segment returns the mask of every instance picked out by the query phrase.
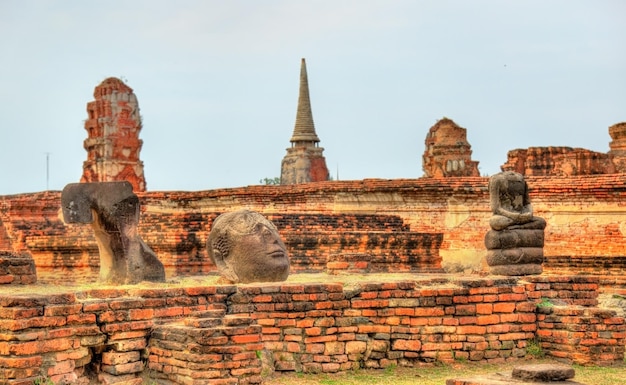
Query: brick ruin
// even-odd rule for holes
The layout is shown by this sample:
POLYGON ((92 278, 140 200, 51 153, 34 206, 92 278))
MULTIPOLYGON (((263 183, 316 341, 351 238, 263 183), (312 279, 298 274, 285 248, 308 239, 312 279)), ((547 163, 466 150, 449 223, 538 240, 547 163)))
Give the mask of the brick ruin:
POLYGON ((83 165, 83 173, 80 182, 130 181, 135 192, 146 191, 146 184, 143 168, 143 164, 139 156, 143 141, 139 137, 142 125, 137 99, 132 89, 119 79, 111 77, 106 79, 94 89, 94 100, 87 104, 88 119, 84 122, 88 136, 84 143, 84 147, 87 152, 87 159, 83 165))
POLYGON ((167 288, 105 288, 63 292, 7 294, 0 297, 0 378, 4 384, 30 384, 44 377, 58 383, 86 384, 91 383, 137 385, 147 382, 177 384, 260 384, 268 371, 336 372, 361 368, 384 368, 394 365, 411 366, 426 362, 481 361, 495 363, 525 358, 529 341, 537 341, 549 357, 572 363, 610 365, 623 361, 626 342, 626 322, 613 311, 597 309, 598 279, 589 277, 528 276, 523 279, 509 277, 473 278, 435 276, 417 278, 409 281, 367 282, 349 285, 338 283, 290 283, 257 285, 193 286, 180 285, 167 288), (561 303, 548 307, 539 305, 556 299, 561 303))
POLYGON ((610 150, 607 154, 582 148, 560 147, 532 147, 525 149, 517 149, 509 151, 507 155, 507 162, 500 167, 504 171, 514 171, 526 176, 555 176, 564 177, 580 175, 591 175, 621 173, 626 172, 626 121, 609 126, 609 133, 612 140, 609 144, 610 150))
POLYGON ((444 117, 437 122, 434 126, 430 128, 425 140, 425 148, 422 165, 425 177, 441 178, 448 177, 480 176, 478 169, 478 162, 471 159, 471 147, 467 139, 466 129, 457 125, 453 120, 444 117))
MULTIPOLYGON (((168 278, 212 274, 216 271, 206 258, 205 243, 212 220, 231 207, 246 207, 263 213, 277 225, 288 247, 296 272, 341 274, 402 271, 414 273, 410 281, 342 283, 293 283, 232 286, 169 285, 165 288, 106 288, 31 294, 27 290, 0 297, 0 377, 8 384, 29 384, 41 376, 72 383, 141 384, 144 378, 175 383, 261 383, 263 370, 333 372, 359 367, 374 368, 437 361, 463 360, 497 362, 525 357, 528 341, 537 341, 549 357, 575 363, 613 364, 623 360, 626 343, 626 321, 613 310, 598 308, 598 294, 604 292, 626 294, 623 224, 626 174, 567 177, 527 177, 536 214, 546 219, 544 275, 519 278, 487 277, 469 273, 464 263, 475 261, 470 270, 479 270, 485 251, 483 242, 489 216, 487 178, 466 178, 342 181, 280 186, 258 186, 197 192, 146 192, 138 194, 142 204, 141 235, 166 265, 168 278), (458 274, 439 274, 444 267, 458 274), (555 306, 537 306, 548 301, 555 306)), ((16 253, 31 253, 41 283, 92 282, 98 274, 98 251, 90 228, 64 225, 59 218, 60 192, 47 191, 0 197, 0 247, 16 253)))
POLYGON ((507 152, 507 162, 500 167, 504 171, 514 171, 526 176, 565 176, 607 174, 615 173, 616 170, 612 160, 613 158, 610 154, 597 152, 581 148, 561 147, 532 147, 525 149, 518 149, 507 152))
POLYGON ((17 253, 0 250, 0 285, 6 284, 23 285, 32 284, 37 282, 36 267, 33 259, 29 252, 17 253))
POLYGON ((187 384, 262 384, 263 370, 325 372, 455 360, 498 362, 526 357, 528 341, 537 341, 551 358, 582 364, 610 364, 623 362, 626 343, 626 321, 613 310, 597 308, 600 292, 626 295, 626 226, 626 172, 626 122, 609 127, 612 140, 608 154, 564 147, 533 148, 511 151, 503 170, 515 170, 527 176, 535 214, 546 219, 544 275, 520 278, 484 276, 485 238, 490 214, 487 178, 480 177, 464 129, 445 117, 432 127, 426 139, 424 179, 331 181, 312 120, 305 63, 303 58, 296 126, 281 168, 281 186, 254 186, 195 192, 146 192, 143 165, 139 158, 141 121, 135 93, 119 79, 109 78, 97 86, 88 108, 86 149, 88 153, 81 182, 128 180, 141 201, 140 235, 163 262, 169 282, 166 286, 86 289, 50 289, 52 284, 94 283, 99 271, 98 249, 90 227, 66 225, 60 220, 60 191, 0 196, 0 290, 12 286, 0 298, 0 384, 30 384, 43 377, 59 383, 141 384, 147 376, 152 381, 187 384), (288 248, 294 273, 329 273, 330 282, 235 285, 176 284, 178 278, 216 274, 204 248, 212 222, 221 213, 243 207, 260 212, 275 223, 288 248), (413 273, 409 281, 339 283, 342 274, 413 273))
MULTIPOLYGON (((147 192, 139 194, 142 212, 139 230, 143 239, 157 254, 165 266, 167 277, 212 273, 216 270, 207 257, 205 244, 212 221, 221 213, 236 207, 244 207, 264 214, 277 225, 292 259, 294 272, 322 272, 327 270, 329 261, 348 263, 351 255, 363 255, 374 271, 403 271, 419 273, 481 271, 486 252, 484 238, 491 213, 487 188, 488 177, 465 178, 341 181, 312 183, 284 186, 256 186, 195 192, 147 192)), ((623 275, 626 264, 625 211, 622 203, 626 200, 626 173, 562 178, 546 177, 527 177, 535 214, 546 219, 544 268, 547 273, 588 274, 601 277, 601 286, 626 291, 626 280, 623 275)), ((60 192, 48 191, 0 197, 0 247, 16 252, 30 251, 41 282, 94 281, 98 270, 98 250, 90 227, 63 224, 59 216, 60 192)))
POLYGON ((615 171, 621 173, 626 172, 626 122, 622 122, 613 125, 609 127, 609 134, 612 140, 609 144, 610 149, 609 154, 615 167, 615 171))

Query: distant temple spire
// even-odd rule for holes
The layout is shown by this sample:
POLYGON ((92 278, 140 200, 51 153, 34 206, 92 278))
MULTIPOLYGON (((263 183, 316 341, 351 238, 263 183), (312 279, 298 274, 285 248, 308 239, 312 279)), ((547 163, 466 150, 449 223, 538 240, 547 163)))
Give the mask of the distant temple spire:
POLYGON ((143 163, 140 159, 139 155, 143 142, 138 136, 142 126, 137 99, 131 88, 118 78, 111 77, 106 79, 94 89, 94 96, 95 100, 87 104, 88 119, 84 122, 88 136, 84 143, 84 147, 87 152, 87 159, 83 164, 83 173, 80 182, 95 182, 126 181, 130 182, 135 192, 141 192, 146 190, 146 182, 144 176, 143 163))
POLYGON ((301 62, 300 81, 298 104, 295 126, 291 139, 292 145, 294 145, 299 142, 310 142, 319 143, 320 141, 316 133, 312 113, 309 92, 307 72, 305 59, 303 58, 301 62))
POLYGON ((295 126, 291 139, 291 148, 287 148, 287 153, 282 161, 281 168, 281 184, 292 184, 323 181, 329 180, 329 173, 323 153, 323 148, 319 147, 319 139, 316 133, 312 113, 309 92, 307 71, 304 57, 301 62, 300 83, 298 103, 295 126))

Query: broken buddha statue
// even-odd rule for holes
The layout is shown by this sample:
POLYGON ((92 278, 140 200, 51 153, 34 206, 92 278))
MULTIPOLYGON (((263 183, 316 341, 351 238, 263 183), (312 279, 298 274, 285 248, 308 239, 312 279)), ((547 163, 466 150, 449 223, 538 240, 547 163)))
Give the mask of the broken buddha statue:
POLYGON ((286 280, 289 274, 290 265, 287 250, 274 224, 257 212, 244 209, 222 214, 214 220, 207 242, 207 249, 210 257, 216 265, 223 281, 230 283, 273 282, 286 280))
POLYGON ((547 223, 544 219, 533 215, 533 211, 529 196, 528 186, 522 175, 512 171, 505 171, 492 176, 489 181, 490 205, 493 214, 489 221, 491 229, 486 235, 485 244, 488 251, 486 259, 492 274, 515 276, 521 275, 538 274, 542 272, 544 237, 544 229, 547 223))

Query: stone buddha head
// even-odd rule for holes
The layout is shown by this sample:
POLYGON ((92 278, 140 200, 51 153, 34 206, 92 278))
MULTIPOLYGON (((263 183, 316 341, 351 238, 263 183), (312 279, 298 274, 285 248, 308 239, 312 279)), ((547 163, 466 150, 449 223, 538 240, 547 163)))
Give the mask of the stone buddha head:
POLYGON ((290 265, 286 248, 274 224, 257 212, 244 209, 222 214, 214 220, 207 242, 207 249, 210 257, 216 265, 220 274, 224 279, 233 283, 267 282, 284 281, 288 278, 290 265))

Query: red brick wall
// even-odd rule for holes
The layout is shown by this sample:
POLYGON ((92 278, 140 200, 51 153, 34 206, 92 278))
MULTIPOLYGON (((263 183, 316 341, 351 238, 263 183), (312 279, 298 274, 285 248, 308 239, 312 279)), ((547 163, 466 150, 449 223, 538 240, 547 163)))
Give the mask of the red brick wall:
POLYGON ((101 383, 137 383, 147 360, 151 370, 181 370, 181 375, 188 375, 201 354, 213 354, 201 362, 212 366, 197 369, 197 375, 214 375, 203 371, 215 371, 226 377, 241 374, 259 375, 256 351, 264 350, 275 370, 282 371, 292 370, 335 372, 359 367, 380 368, 395 365, 409 366, 422 362, 462 360, 496 362, 525 357, 527 342, 539 338, 548 354, 577 363, 597 362, 611 364, 623 361, 624 355, 626 321, 613 312, 584 306, 597 297, 597 279, 580 277, 542 276, 520 280, 513 278, 433 278, 396 282, 374 282, 346 285, 338 283, 293 283, 233 286, 97 289, 74 293, 8 294, 0 297, 0 377, 8 384, 31 384, 38 376, 47 376, 57 383, 62 381, 84 383, 88 377, 97 377, 101 383), (559 307, 552 318, 537 310, 536 303, 553 295, 566 299, 569 305, 559 307), (576 339, 567 340, 562 332, 584 332, 585 345, 594 349, 576 349, 576 339), (219 354, 239 354, 231 360, 218 359, 219 354), (255 369, 252 373, 239 371, 246 364, 255 369), (193 340, 186 353, 179 345, 193 340), (208 314, 225 311, 226 317, 208 314), (147 347, 149 356, 141 355, 147 347))
MULTIPOLYGON (((258 211, 279 222, 282 236, 290 246, 296 269, 323 266, 330 253, 374 253, 383 261, 387 258, 419 264, 418 269, 457 265, 478 269, 486 253, 484 242, 490 212, 486 178, 468 178, 335 181, 283 186, 255 186, 194 192, 150 192, 139 194, 143 205, 139 233, 166 265, 168 275, 205 273, 214 269, 207 259, 204 245, 212 221, 219 213, 243 207, 258 211), (418 243, 418 250, 411 256, 411 245, 418 243), (374 243, 372 234, 376 234, 378 240, 374 243)), ((563 178, 545 177, 528 177, 535 214, 544 217, 548 224, 545 235, 546 271, 620 276, 626 266, 626 174, 563 178)), ((40 280, 51 274, 54 279, 77 277, 93 277, 98 268, 98 253, 90 226, 78 225, 64 226, 58 217, 60 192, 43 192, 0 197, 0 218, 4 243, 10 243, 13 250, 29 249, 37 265, 40 280)))

